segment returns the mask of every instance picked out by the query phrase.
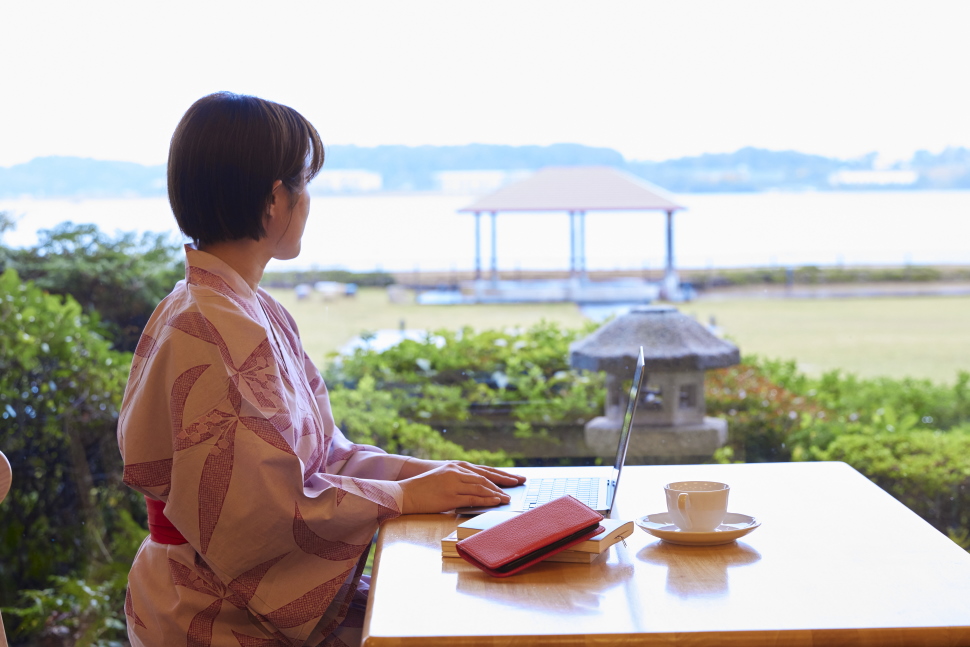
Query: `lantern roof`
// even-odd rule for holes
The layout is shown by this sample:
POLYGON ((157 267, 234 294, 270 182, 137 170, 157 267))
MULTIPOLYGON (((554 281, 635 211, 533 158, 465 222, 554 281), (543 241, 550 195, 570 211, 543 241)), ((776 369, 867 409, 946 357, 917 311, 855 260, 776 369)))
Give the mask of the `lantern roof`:
POLYGON ((570 345, 570 365, 575 368, 619 374, 632 373, 636 363, 640 346, 644 348, 645 368, 648 372, 700 371, 734 365, 740 363, 740 352, 737 346, 716 336, 696 320, 681 313, 675 308, 667 306, 640 306, 604 325, 587 337, 570 345))

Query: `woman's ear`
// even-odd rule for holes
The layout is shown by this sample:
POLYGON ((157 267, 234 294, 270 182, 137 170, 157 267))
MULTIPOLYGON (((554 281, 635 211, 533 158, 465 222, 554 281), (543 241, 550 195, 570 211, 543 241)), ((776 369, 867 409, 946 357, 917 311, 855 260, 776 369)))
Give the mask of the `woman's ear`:
POLYGON ((268 202, 268 207, 266 216, 267 220, 271 220, 277 217, 287 214, 289 203, 286 189, 281 180, 277 180, 273 183, 273 187, 268 202))

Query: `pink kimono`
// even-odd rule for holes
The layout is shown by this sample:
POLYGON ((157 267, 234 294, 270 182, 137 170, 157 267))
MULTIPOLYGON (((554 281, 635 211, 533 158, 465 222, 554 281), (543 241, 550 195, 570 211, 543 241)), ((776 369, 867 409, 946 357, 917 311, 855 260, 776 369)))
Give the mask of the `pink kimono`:
POLYGON ((253 291, 237 273, 216 257, 187 247, 186 277, 157 308, 138 343, 117 428, 126 484, 158 502, 152 535, 141 546, 131 570, 125 607, 131 644, 245 647, 268 645, 338 645, 359 643, 363 612, 360 577, 372 537, 382 521, 401 514, 402 489, 395 481, 406 458, 349 442, 335 425, 323 379, 304 351, 294 321, 284 308, 263 290, 253 291))

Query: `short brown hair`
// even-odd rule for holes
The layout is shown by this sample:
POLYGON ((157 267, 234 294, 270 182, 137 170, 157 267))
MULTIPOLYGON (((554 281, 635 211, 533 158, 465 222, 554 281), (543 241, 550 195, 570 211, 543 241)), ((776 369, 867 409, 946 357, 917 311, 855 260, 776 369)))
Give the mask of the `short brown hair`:
POLYGON ((305 118, 292 108, 256 97, 219 91, 199 99, 185 112, 172 137, 168 161, 168 191, 171 207, 181 231, 198 245, 245 238, 260 239, 265 235, 263 220, 267 210, 274 182, 280 180, 292 195, 299 192, 307 182, 318 173, 324 162, 324 148, 317 131, 305 118))

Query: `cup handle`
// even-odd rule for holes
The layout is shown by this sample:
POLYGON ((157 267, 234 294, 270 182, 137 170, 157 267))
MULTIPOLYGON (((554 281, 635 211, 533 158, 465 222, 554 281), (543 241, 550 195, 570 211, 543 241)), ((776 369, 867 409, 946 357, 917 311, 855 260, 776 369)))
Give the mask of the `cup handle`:
POLYGON ((690 508, 689 499, 689 495, 685 491, 678 494, 677 503, 678 510, 683 520, 687 526, 686 530, 690 531, 692 528, 692 522, 689 513, 690 508))

